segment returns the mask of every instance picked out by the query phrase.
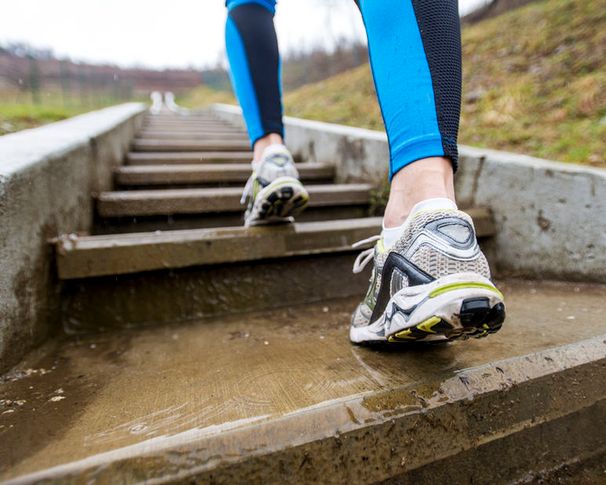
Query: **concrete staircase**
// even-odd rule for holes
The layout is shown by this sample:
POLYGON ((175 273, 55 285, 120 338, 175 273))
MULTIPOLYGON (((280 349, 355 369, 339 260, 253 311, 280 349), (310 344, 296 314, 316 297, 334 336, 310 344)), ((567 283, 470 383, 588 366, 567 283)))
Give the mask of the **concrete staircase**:
MULTIPOLYGON (((249 175, 251 154, 243 131, 207 112, 185 116, 166 114, 148 116, 122 166, 116 167, 114 189, 95 194, 95 224, 90 234, 62 236, 53 242, 62 300, 62 320, 69 337, 54 339, 0 380, 0 480, 17 483, 56 482, 99 482, 302 483, 508 483, 512 481, 555 480, 565 484, 585 473, 589 480, 604 478, 601 464, 606 456, 606 349, 601 321, 606 288, 599 285, 501 280, 508 302, 508 320, 502 332, 485 341, 379 349, 352 346, 347 339, 348 318, 368 284, 368 274, 351 275, 352 243, 379 233, 382 219, 372 214, 373 186, 361 183, 336 183, 334 165, 296 161, 311 196, 310 207, 296 224, 265 228, 242 228, 241 188, 249 175), (571 327, 577 317, 585 325, 571 327)), ((469 207, 480 239, 489 247, 496 230, 490 210, 469 207)))
MULTIPOLYGON (((133 151, 127 157, 125 166, 118 168, 115 174, 116 191, 99 193, 96 200, 98 217, 97 233, 108 233, 193 228, 234 226, 241 225, 243 207, 239 202, 243 187, 251 171, 250 165, 251 155, 245 133, 226 123, 207 116, 184 120, 172 120, 170 116, 163 120, 150 119, 133 144, 133 151)), ((298 170, 311 195, 309 210, 300 218, 301 222, 340 219, 356 219, 368 215, 371 186, 366 184, 334 184, 335 171, 332 165, 312 163, 298 163, 298 170)))
MULTIPOLYGON (((309 207, 294 225, 246 229, 242 225, 244 207, 240 203, 242 188, 250 173, 251 152, 244 152, 244 132, 210 115, 183 116, 149 116, 124 164, 115 170, 115 190, 96 194, 97 219, 93 234, 85 236, 67 235, 56 241, 58 275, 64 282, 64 303, 71 332, 171 323, 224 314, 259 310, 362 294, 369 275, 352 276, 353 243, 379 233, 382 219, 369 215, 373 186, 360 183, 336 184, 334 166, 298 161, 298 168, 310 194, 309 207), (227 278, 224 285, 218 284, 219 278, 227 278), (99 301, 112 302, 99 306, 99 301), (249 163, 241 163, 245 155, 249 163)), ((495 234, 490 212, 471 208, 480 238, 495 234)))

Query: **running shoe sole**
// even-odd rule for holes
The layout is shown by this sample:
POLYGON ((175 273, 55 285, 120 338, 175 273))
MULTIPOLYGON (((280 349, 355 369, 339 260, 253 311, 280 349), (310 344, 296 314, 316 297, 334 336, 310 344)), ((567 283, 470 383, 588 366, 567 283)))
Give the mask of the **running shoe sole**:
POLYGON ((383 315, 370 325, 361 327, 350 327, 350 338, 353 343, 400 342, 412 342, 421 341, 428 342, 485 337, 500 330, 505 319, 505 307, 502 294, 487 278, 475 273, 461 273, 444 277, 428 284, 404 288, 392 296, 383 315))
POLYGON ((309 194, 302 184, 298 179, 291 177, 279 177, 258 193, 252 208, 246 216, 245 225, 250 226, 293 222, 295 216, 301 213, 307 206, 309 199, 309 194))

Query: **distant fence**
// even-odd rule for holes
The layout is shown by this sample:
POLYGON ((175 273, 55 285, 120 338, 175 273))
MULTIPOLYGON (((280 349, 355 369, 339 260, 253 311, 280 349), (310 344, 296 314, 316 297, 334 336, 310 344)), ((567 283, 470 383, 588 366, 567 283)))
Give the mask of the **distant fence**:
POLYGON ((150 91, 175 91, 188 90, 203 83, 201 71, 191 70, 168 70, 158 71, 143 69, 123 69, 116 66, 83 64, 52 58, 37 58, 33 56, 18 56, 8 52, 0 52, 0 90, 18 94, 29 94, 34 103, 42 101, 41 93, 45 91, 60 92, 65 99, 80 98, 84 104, 92 97, 102 97, 117 100, 127 100, 141 94, 147 95, 150 91))

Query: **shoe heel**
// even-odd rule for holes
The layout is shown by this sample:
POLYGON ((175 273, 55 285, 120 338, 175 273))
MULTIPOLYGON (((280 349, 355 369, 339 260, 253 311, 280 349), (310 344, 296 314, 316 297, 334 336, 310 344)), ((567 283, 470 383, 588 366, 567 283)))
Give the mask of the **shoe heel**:
POLYGON ((505 319, 505 307, 503 303, 498 303, 491 307, 489 299, 484 297, 479 298, 472 298, 464 300, 461 305, 460 316, 460 321, 466 335, 472 337, 481 338, 500 330, 505 319))
POLYGON ((275 188, 270 195, 266 199, 269 205, 264 216, 270 218, 281 218, 286 219, 300 214, 306 207, 309 200, 308 194, 301 183, 297 179, 293 179, 275 188))

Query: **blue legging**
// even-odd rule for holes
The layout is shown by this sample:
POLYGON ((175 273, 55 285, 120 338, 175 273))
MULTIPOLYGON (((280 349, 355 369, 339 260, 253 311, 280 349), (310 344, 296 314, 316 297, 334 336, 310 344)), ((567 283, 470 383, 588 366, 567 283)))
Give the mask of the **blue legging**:
MULTIPOLYGON (((357 0, 367 32, 371 67, 390 147, 390 178, 401 169, 416 160, 436 156, 450 158, 455 170, 457 166, 457 142, 461 97, 461 42, 457 0, 357 0)), ((226 29, 226 43, 232 82, 243 112, 252 144, 269 133, 283 134, 279 51, 273 21, 276 0, 227 0, 228 14, 226 29)))

